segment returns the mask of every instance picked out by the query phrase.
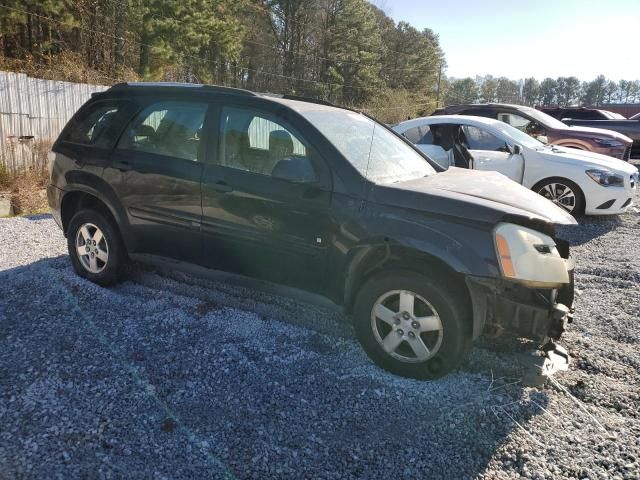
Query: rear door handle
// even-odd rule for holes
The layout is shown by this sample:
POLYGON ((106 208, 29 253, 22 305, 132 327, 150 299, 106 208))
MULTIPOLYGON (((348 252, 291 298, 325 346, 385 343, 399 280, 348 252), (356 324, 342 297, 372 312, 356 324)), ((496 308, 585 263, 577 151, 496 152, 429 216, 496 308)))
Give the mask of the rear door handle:
POLYGON ((209 187, 210 189, 215 191, 224 193, 228 193, 233 191, 233 187, 225 182, 221 181, 213 184, 210 184, 209 187))
POLYGON ((129 161, 121 160, 113 163, 113 166, 119 170, 123 172, 126 171, 131 170, 132 167, 129 161))

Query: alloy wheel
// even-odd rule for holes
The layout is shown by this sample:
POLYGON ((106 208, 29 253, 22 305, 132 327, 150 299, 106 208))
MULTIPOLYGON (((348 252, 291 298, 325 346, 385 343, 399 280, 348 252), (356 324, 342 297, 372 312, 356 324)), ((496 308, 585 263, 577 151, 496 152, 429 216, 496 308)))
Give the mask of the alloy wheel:
POLYGON ((538 192, 541 195, 550 200, 554 203, 560 206, 569 212, 572 212, 576 206, 576 196, 574 191, 567 185, 560 183, 548 183, 541 188, 538 192))
POLYGON ((84 223, 78 230, 76 236, 76 251, 81 264, 87 271, 93 274, 98 274, 106 268, 109 256, 109 247, 103 232, 95 224, 89 223, 84 223))
POLYGON ((423 362, 433 357, 438 351, 441 345, 443 337, 443 328, 441 319, 434 307, 425 299, 416 293, 404 290, 394 290, 381 295, 375 303, 371 312, 371 325, 375 338, 386 353, 398 360, 409 363, 423 362))

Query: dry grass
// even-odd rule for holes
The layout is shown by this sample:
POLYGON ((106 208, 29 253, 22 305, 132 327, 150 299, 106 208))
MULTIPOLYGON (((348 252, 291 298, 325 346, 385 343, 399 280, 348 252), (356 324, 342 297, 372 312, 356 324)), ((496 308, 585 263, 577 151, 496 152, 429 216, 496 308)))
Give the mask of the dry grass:
POLYGON ((32 170, 15 174, 11 174, 4 170, 0 169, 0 195, 10 198, 16 215, 40 212, 45 211, 49 208, 46 195, 46 186, 48 182, 48 171, 40 169, 32 170))
POLYGON ((21 159, 22 169, 13 172, 9 166, 9 159, 0 151, 0 196, 10 199, 14 215, 37 213, 49 210, 45 189, 49 181, 48 168, 48 154, 52 145, 49 139, 42 140, 32 140, 28 145, 27 155, 21 159))
POLYGON ((109 85, 121 81, 136 81, 138 77, 134 70, 124 67, 105 72, 85 66, 82 55, 74 52, 65 51, 49 58, 47 64, 42 64, 35 58, 27 53, 23 58, 10 58, 0 55, 0 70, 11 71, 18 73, 24 73, 32 77, 53 80, 59 80, 71 82, 109 85))

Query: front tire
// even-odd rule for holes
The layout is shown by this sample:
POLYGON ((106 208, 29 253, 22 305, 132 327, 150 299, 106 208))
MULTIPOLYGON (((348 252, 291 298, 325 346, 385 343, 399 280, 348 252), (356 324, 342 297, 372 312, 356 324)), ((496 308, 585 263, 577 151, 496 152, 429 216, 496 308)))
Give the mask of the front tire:
POLYGON ((102 286, 107 286, 118 282, 120 278, 126 257, 118 229, 104 214, 96 210, 86 209, 77 212, 71 219, 67 233, 68 252, 76 274, 102 286))
POLYGON ((576 217, 584 214, 585 208, 585 201, 584 196, 580 188, 573 182, 564 178, 550 178, 540 182, 532 188, 537 193, 563 208, 576 217))
POLYGON ((411 272, 397 271, 377 274, 365 283, 360 290, 356 299, 354 311, 354 324, 357 337, 368 356, 380 367, 400 376, 421 379, 434 379, 446 375, 461 363, 471 346, 471 315, 467 303, 456 285, 441 278, 435 279, 411 272))

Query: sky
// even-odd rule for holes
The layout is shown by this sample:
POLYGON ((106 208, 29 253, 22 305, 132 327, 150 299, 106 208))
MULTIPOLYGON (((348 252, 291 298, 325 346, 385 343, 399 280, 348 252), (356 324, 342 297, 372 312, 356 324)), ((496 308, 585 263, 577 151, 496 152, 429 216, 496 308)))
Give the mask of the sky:
POLYGON ((582 80, 591 80, 600 74, 617 81, 621 79, 632 80, 640 79, 640 0, 510 0, 371 0, 396 21, 406 21, 418 29, 431 28, 439 37, 447 62, 447 75, 455 78, 480 75, 505 76, 514 80, 532 76, 541 79, 546 77, 575 76, 582 80))

